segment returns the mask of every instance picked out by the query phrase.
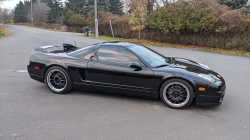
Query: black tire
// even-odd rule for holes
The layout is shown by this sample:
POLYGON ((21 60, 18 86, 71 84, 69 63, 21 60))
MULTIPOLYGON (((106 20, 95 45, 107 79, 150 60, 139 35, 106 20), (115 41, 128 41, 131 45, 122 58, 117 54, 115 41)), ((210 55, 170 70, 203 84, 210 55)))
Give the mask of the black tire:
POLYGON ((192 87, 189 83, 184 80, 178 79, 172 79, 163 83, 160 90, 160 95, 162 102, 168 106, 168 107, 176 109, 182 109, 188 107, 193 100, 194 96, 194 92, 192 87))
POLYGON ((53 92, 57 94, 64 94, 68 92, 72 89, 72 82, 70 77, 67 71, 64 69, 58 66, 54 66, 50 68, 46 71, 45 78, 45 82, 49 89, 53 92))

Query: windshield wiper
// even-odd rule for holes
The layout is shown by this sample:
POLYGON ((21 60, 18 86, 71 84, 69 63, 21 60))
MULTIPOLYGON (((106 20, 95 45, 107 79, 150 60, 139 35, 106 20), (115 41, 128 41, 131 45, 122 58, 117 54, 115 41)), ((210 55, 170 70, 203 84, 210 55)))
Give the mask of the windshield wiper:
POLYGON ((169 64, 163 64, 156 67, 157 68, 162 67, 169 66, 169 64))

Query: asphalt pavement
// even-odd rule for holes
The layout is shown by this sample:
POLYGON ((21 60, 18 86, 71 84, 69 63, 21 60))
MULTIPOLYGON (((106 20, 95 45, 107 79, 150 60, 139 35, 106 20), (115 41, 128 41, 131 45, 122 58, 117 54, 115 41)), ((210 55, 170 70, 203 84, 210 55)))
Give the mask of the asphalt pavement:
POLYGON ((32 80, 29 76, 27 72, 15 72, 19 70, 25 70, 29 62, 29 56, 34 47, 47 44, 64 43, 76 44, 81 47, 104 41, 95 39, 86 38, 70 34, 14 25, 2 25, 12 33, 7 37, 0 39, 0 140, 82 140, 170 140, 207 140, 232 140, 239 139, 250 140, 250 58, 246 57, 230 55, 186 49, 159 47, 150 47, 154 50, 158 51, 166 56, 187 58, 207 65, 224 77, 227 85, 227 88, 224 100, 221 106, 211 107, 196 107, 194 102, 188 109, 178 110, 168 108, 159 100, 153 100, 122 96, 78 91, 73 91, 68 94, 62 95, 54 94, 42 83, 32 80))

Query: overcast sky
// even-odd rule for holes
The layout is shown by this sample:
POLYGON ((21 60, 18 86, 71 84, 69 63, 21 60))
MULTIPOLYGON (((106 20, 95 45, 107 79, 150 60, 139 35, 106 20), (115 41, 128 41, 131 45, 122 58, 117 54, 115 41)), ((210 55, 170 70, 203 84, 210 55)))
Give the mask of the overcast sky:
MULTIPOLYGON (((1 8, 15 9, 13 8, 17 5, 16 4, 20 2, 20 0, 19 0, 10 0, 2 2, 1 3, 1 8)), ((22 1, 23 1, 24 0, 22 0, 22 1)))

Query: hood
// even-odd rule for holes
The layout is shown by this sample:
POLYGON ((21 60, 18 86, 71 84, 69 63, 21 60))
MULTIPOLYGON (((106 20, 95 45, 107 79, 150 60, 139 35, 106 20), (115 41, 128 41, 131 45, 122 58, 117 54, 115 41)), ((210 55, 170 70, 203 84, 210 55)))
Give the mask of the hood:
POLYGON ((213 72, 211 68, 210 69, 207 65, 200 63, 198 63, 194 61, 182 58, 172 58, 172 63, 171 67, 182 68, 187 70, 188 71, 189 71, 201 74, 208 74, 212 72, 213 72))
POLYGON ((175 68, 185 69, 187 71, 199 74, 206 74, 212 76, 215 81, 223 81, 224 83, 224 78, 223 80, 222 76, 215 72, 208 66, 204 64, 200 63, 190 60, 182 58, 172 58, 172 65, 171 63, 170 67, 175 68))

